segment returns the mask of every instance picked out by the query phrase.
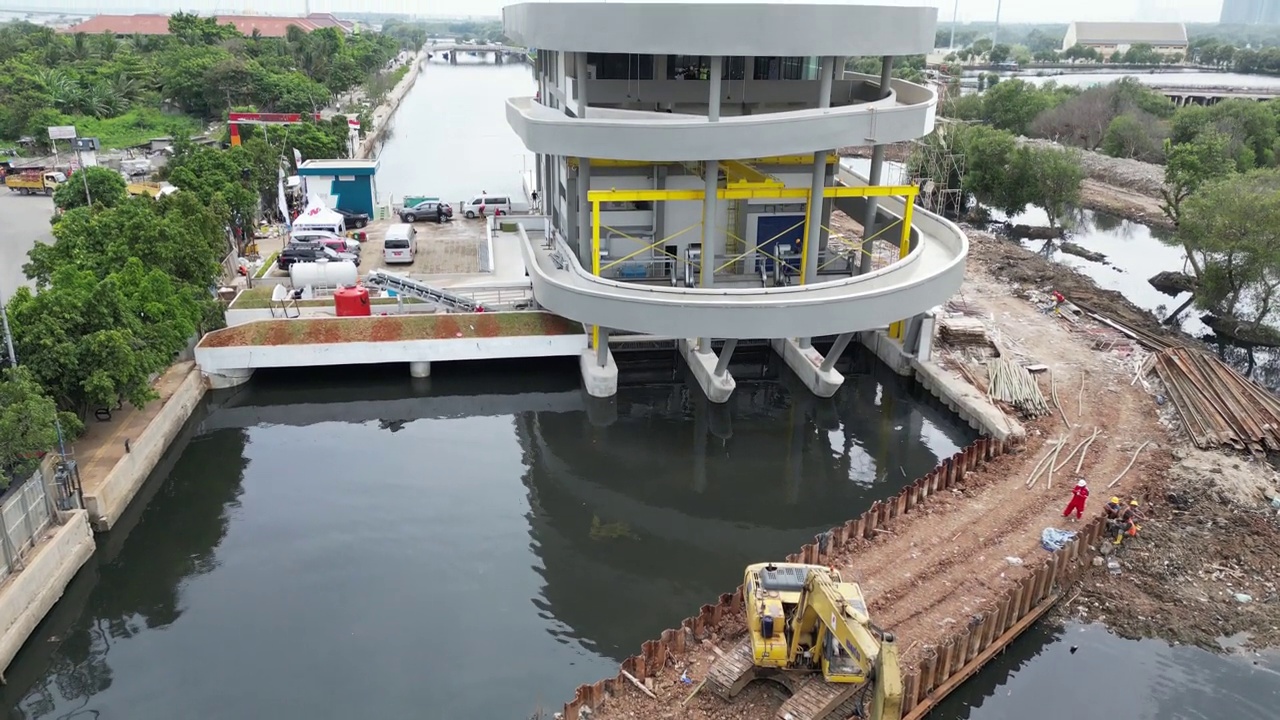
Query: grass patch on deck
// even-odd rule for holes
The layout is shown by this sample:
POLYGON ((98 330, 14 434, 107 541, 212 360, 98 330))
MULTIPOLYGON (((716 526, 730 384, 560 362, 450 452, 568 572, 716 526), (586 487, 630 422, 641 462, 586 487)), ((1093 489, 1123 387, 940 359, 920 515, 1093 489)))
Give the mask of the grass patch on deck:
POLYGON ((216 331, 205 336, 199 345, 206 347, 298 345, 349 342, 389 342, 407 340, 536 336, 578 334, 584 332, 582 325, 558 316, 541 312, 509 312, 499 313, 450 314, 273 320, 265 320, 216 331))

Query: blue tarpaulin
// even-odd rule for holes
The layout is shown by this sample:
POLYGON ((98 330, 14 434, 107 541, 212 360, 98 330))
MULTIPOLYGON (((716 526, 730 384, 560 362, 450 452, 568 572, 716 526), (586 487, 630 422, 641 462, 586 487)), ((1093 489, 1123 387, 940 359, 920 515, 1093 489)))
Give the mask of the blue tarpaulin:
POLYGON ((1060 530, 1055 528, 1046 528, 1042 533, 1042 547, 1048 551, 1053 552, 1060 550, 1076 536, 1076 532, 1060 530))

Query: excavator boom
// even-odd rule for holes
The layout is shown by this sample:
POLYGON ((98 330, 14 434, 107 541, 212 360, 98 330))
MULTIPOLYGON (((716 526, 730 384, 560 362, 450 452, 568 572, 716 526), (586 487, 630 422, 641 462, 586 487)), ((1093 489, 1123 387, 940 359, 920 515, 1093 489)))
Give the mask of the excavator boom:
POLYGON ((748 566, 744 583, 748 636, 712 666, 708 679, 710 689, 728 701, 760 673, 770 674, 792 690, 792 695, 778 711, 776 717, 793 720, 841 720, 855 713, 872 720, 901 720, 903 690, 895 636, 872 626, 860 588, 856 584, 841 582, 838 574, 823 566, 773 563, 748 566))

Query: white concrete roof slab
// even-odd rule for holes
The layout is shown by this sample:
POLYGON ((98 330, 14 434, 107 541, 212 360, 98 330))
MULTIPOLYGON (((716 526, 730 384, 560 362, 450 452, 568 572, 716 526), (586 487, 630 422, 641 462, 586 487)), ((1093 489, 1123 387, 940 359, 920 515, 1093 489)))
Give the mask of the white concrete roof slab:
POLYGON ((868 56, 925 54, 933 48, 938 10, 934 7, 883 4, 743 1, 647 2, 632 0, 625 2, 528 2, 506 6, 503 11, 505 33, 514 42, 531 48, 562 51, 646 54, 684 54, 734 56, 868 56))

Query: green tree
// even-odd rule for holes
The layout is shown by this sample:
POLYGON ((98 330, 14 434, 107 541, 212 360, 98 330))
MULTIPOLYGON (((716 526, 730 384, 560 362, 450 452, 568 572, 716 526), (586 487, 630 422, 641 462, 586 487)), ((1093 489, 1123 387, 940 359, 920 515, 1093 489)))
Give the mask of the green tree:
POLYGON ((92 272, 68 266, 57 271, 48 286, 35 295, 25 286, 18 289, 9 304, 15 348, 25 367, 61 408, 82 414, 95 407, 112 407, 122 398, 139 408, 155 396, 148 378, 168 365, 185 340, 194 334, 203 313, 193 292, 175 286, 174 281, 160 269, 146 270, 139 259, 131 257, 120 271, 101 279, 92 272))
POLYGON ((1010 59, 1012 53, 1012 49, 1009 45, 1001 43, 993 46, 988 52, 988 61, 994 64, 998 64, 1006 61, 1010 59))
POLYGON ((1020 147, 1017 152, 1012 175, 1013 181, 1023 186, 1028 203, 1039 207, 1045 211, 1051 227, 1058 227, 1070 206, 1078 202, 1082 183, 1085 175, 1077 151, 1063 148, 1043 147, 1020 147))
POLYGON ((27 367, 6 368, 0 375, 0 489, 7 487, 11 480, 17 480, 34 471, 40 453, 56 448, 58 439, 56 423, 60 420, 65 437, 74 437, 82 429, 78 419, 72 414, 59 414, 55 403, 45 393, 27 367))
POLYGON ((42 290, 54 283, 59 272, 68 268, 85 270, 103 280, 134 258, 145 258, 149 267, 159 270, 179 283, 203 290, 213 286, 220 271, 219 261, 229 250, 221 222, 212 209, 193 193, 183 191, 155 199, 145 196, 130 198, 110 209, 73 208, 62 215, 54 225, 55 243, 35 245, 23 270, 42 290))
POLYGON ((1016 172, 1010 172, 1016 169, 1017 146, 1015 137, 1011 133, 984 126, 975 125, 971 126, 952 126, 947 132, 957 134, 953 147, 961 149, 966 161, 963 189, 970 193, 980 202, 1010 215, 1015 215, 1023 211, 1030 200, 1029 189, 1016 172))
MULTIPOLYGON (((1205 184, 1228 175, 1235 170, 1234 162, 1229 152, 1228 139, 1216 130, 1208 129, 1198 134, 1190 141, 1175 145, 1168 143, 1165 171, 1165 184, 1161 191, 1163 201, 1161 207, 1165 214, 1177 227, 1180 223, 1182 202, 1205 184)), ((1201 270, 1194 255, 1187 253, 1194 270, 1198 276, 1201 270)))
POLYGON ((1056 105, 1066 95, 1058 95, 1056 86, 1051 86, 1046 89, 1039 88, 1025 81, 1016 78, 993 85, 986 90, 983 101, 984 107, 984 120, 994 127, 1021 135, 1026 135, 1031 123, 1038 115, 1056 105))
POLYGON ((1256 326, 1272 317, 1276 308, 1276 294, 1280 287, 1280 170, 1260 170, 1242 174, 1232 174, 1202 186, 1183 202, 1177 234, 1198 272, 1197 305, 1221 316, 1245 320, 1256 326))
POLYGON ((1128 158, 1150 161, 1158 158, 1160 148, 1152 127, 1135 114, 1125 114, 1116 117, 1110 122, 1103 139, 1102 146, 1103 153, 1113 157, 1128 158))
POLYGON ((55 206, 65 211, 75 208, 83 207, 87 204, 85 186, 87 181, 90 194, 95 205, 100 204, 104 207, 111 208, 121 203, 128 198, 127 185, 120 173, 105 167, 94 166, 81 169, 73 173, 72 177, 55 191, 53 198, 55 206))

